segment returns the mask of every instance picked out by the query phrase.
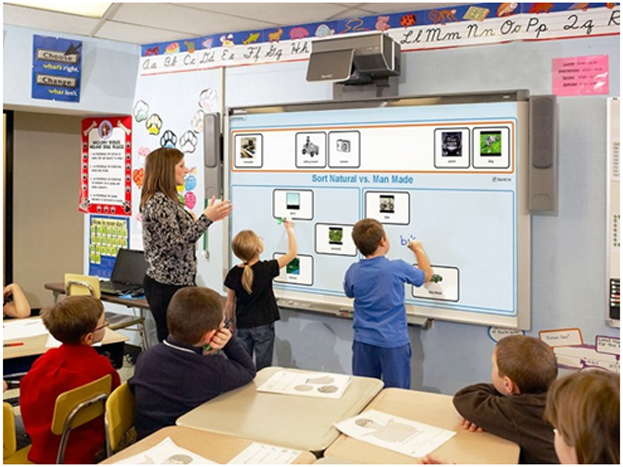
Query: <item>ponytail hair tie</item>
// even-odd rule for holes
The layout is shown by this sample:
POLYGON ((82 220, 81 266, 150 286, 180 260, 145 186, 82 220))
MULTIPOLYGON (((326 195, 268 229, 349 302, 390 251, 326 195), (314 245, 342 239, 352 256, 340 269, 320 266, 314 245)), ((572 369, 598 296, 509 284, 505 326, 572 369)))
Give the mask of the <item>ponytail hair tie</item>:
POLYGON ((247 266, 250 264, 247 262, 242 263, 246 266, 247 266))

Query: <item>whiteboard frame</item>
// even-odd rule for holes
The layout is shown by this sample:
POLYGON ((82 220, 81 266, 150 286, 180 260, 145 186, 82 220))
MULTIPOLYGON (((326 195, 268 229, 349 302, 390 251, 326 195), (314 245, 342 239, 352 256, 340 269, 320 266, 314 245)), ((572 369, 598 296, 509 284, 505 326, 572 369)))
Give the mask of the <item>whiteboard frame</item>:
MULTIPOLYGON (((531 325, 531 215, 528 207, 529 131, 529 92, 524 90, 485 93, 433 95, 334 101, 277 104, 227 108, 224 114, 224 199, 230 199, 230 152, 230 117, 262 113, 281 113, 328 110, 369 109, 388 107, 419 106, 508 102, 517 102, 517 113, 516 144, 518 149, 515 162, 517 185, 517 308, 515 316, 504 316, 449 309, 437 304, 434 308, 414 305, 406 305, 408 317, 445 320, 454 322, 529 330, 531 325)), ((294 308, 298 310, 323 311, 334 314, 335 309, 341 312, 348 310, 352 311, 352 300, 349 300, 350 305, 345 305, 345 297, 322 296, 322 301, 318 300, 319 295, 300 292, 275 289, 275 293, 280 305, 294 308)), ((228 219, 226 236, 232 239, 231 224, 228 219)), ((228 266, 233 267, 230 254, 223 260, 228 266)))

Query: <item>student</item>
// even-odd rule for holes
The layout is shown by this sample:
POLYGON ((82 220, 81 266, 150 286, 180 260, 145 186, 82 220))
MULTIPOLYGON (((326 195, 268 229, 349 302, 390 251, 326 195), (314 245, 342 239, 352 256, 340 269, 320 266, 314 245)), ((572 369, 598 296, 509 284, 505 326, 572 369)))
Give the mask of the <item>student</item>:
POLYGON ((158 341, 162 342, 167 336, 166 311, 171 298, 176 291, 183 287, 195 285, 197 265, 195 253, 195 244, 211 224, 228 216, 231 212, 232 206, 228 200, 217 204, 213 196, 203 213, 196 220, 193 213, 185 209, 178 195, 176 186, 184 185, 185 177, 189 172, 184 163, 184 154, 177 149, 164 147, 152 151, 146 159, 144 184, 141 193, 140 210, 142 218, 144 251, 148 266, 144 282, 145 295, 156 324, 158 341))
POLYGON ((415 254, 418 264, 417 268, 402 260, 390 260, 385 257, 391 246, 382 225, 375 219, 363 219, 356 223, 352 232, 352 237, 359 251, 365 258, 351 265, 346 273, 344 281, 344 290, 347 297, 354 298, 354 334, 352 367, 353 375, 382 378, 386 387, 410 388, 411 375, 410 366, 411 351, 404 300, 405 291, 404 286, 405 282, 419 287, 430 280, 433 274, 429 261, 420 241, 411 241, 409 247, 415 254))
POLYGON ((614 373, 598 370, 588 370, 566 376, 553 383, 547 396, 545 417, 555 428, 555 447, 560 463, 567 464, 620 464, 620 376, 614 373))
POLYGON ((31 312, 31 308, 27 299, 23 291, 19 285, 15 283, 12 283, 4 287, 3 294, 3 315, 7 317, 16 318, 26 318, 30 316, 31 312))
POLYGON ((543 419, 548 388, 557 377, 557 365, 554 352, 548 345, 536 338, 519 335, 504 337, 497 343, 492 356, 492 384, 477 384, 466 387, 455 394, 453 401, 455 408, 464 419, 463 427, 471 431, 483 430, 514 442, 520 445, 520 463, 558 463, 554 447, 554 436, 551 425, 543 419))
POLYGON ((134 375, 128 382, 135 396, 137 405, 136 426, 138 437, 143 438, 164 427, 174 425, 178 417, 224 392, 243 386, 252 380, 256 373, 251 358, 240 343, 223 324, 223 301, 215 291, 207 288, 187 287, 175 293, 166 312, 170 334, 165 341, 139 354, 134 375), (223 350, 225 355, 217 354, 215 350, 223 350), (203 351, 208 344, 211 351, 203 351))
POLYGON ((233 252, 243 263, 232 268, 227 275, 224 284, 228 289, 228 293, 226 305, 226 316, 228 320, 234 319, 234 313, 237 331, 236 335, 241 341, 251 357, 255 351, 256 367, 258 371, 272 364, 275 337, 274 322, 280 319, 279 311, 273 291, 273 279, 279 275, 279 270, 289 264, 297 256, 297 245, 292 222, 284 218, 283 222, 288 238, 288 252, 277 259, 265 261, 260 261, 260 256, 264 249, 262 239, 254 232, 250 230, 241 231, 233 238, 232 245, 233 252))
MULTIPOLYGON (((56 399, 62 393, 92 382, 108 374, 112 375, 112 390, 120 385, 120 378, 108 359, 100 355, 91 346, 102 340, 107 326, 102 303, 95 298, 84 296, 69 296, 50 308, 44 309, 41 314, 43 322, 52 336, 62 343, 61 347, 48 350, 45 354, 37 359, 20 384, 20 397, 21 411, 25 429, 32 440, 32 447, 28 455, 29 460, 36 463, 55 464, 61 436, 51 434, 51 427, 56 399)), ((71 431, 67 447, 64 462, 76 464, 93 463, 100 459, 96 458, 104 443, 104 423, 103 416, 71 431)))

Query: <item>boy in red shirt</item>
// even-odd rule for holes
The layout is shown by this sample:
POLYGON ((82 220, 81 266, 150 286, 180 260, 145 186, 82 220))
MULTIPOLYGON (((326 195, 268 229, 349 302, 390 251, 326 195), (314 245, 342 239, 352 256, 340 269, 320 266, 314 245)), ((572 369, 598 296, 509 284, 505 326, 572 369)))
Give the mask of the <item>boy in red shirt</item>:
MULTIPOLYGON (((91 346, 103 339, 107 325, 102 304, 99 300, 85 296, 73 296, 66 298, 50 308, 44 309, 41 314, 44 324, 53 337, 63 344, 58 348, 48 350, 45 354, 38 358, 20 384, 20 397, 21 411, 25 429, 32 440, 32 447, 28 455, 29 460, 36 463, 51 464, 55 463, 61 437, 52 434, 51 427, 56 399, 62 393, 94 381, 108 374, 112 375, 112 390, 120 385, 120 377, 107 358, 98 354, 91 346)), ((104 421, 102 416, 70 432, 64 463, 73 464, 95 463, 97 455, 104 443, 104 421)))

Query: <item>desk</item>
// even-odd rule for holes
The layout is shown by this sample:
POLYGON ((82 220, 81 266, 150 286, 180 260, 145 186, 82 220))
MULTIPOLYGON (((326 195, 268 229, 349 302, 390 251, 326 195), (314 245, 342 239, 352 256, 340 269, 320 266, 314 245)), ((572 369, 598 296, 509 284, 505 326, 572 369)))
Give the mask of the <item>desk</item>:
MULTIPOLYGON (((5 376, 25 374, 30 368, 36 359, 47 351, 46 343, 48 339, 48 334, 19 339, 12 340, 22 342, 24 345, 12 347, 7 347, 3 348, 3 375, 5 376)), ((98 353, 108 356, 115 368, 121 368, 123 364, 123 352, 124 342, 129 338, 107 328, 101 346, 93 346, 98 353)), ((40 317, 26 318, 32 320, 40 320, 40 317)), ((11 342, 10 339, 5 342, 11 342)))
MULTIPOLYGON (((480 433, 470 433, 460 426, 461 418, 454 408, 451 396, 392 388, 384 389, 364 410, 373 409, 411 420, 432 425, 445 429, 455 431, 456 435, 432 453, 446 463, 473 464, 517 464, 519 459, 519 445, 484 432, 480 433)), ((417 463, 416 459, 408 456, 359 441, 341 434, 340 437, 327 450, 324 456, 349 460, 359 463, 379 464, 417 463)))
MULTIPOLYGON (((144 310, 149 310, 148 301, 144 298, 135 298, 129 299, 109 294, 101 293, 100 300, 102 301, 125 306, 133 310, 133 315, 137 320, 134 310, 138 310, 138 317, 142 322, 137 329, 130 329, 139 332, 142 344, 142 348, 146 349, 148 345, 148 341, 144 325, 145 317, 144 310)), ((133 323, 116 326, 118 324, 129 318, 128 316, 120 313, 115 313, 107 312, 107 319, 110 321, 112 329, 121 329, 130 326, 134 326, 138 323, 133 323)), ((45 283, 44 288, 52 291, 54 296, 55 304, 59 296, 65 294, 66 292, 64 283, 45 283)))
MULTIPOLYGON (((257 388, 282 368, 269 367, 261 370, 253 381, 245 386, 221 395, 205 403, 177 419, 177 425, 243 437, 271 444, 318 453, 324 450, 339 436, 339 432, 333 427, 333 423, 358 414, 374 397, 382 388, 383 384, 380 380, 371 378, 353 377, 342 398, 338 400, 257 392, 257 388)), ((286 369, 290 371, 304 373, 320 373, 317 371, 286 369)))
MULTIPOLYGON (((176 426, 164 428, 141 440, 118 453, 103 461, 102 464, 112 464, 140 453, 156 445, 168 437, 177 445, 215 462, 225 464, 249 446, 253 441, 251 440, 208 431, 176 426)), ((312 453, 303 451, 295 460, 294 464, 312 464, 317 459, 312 453)))

